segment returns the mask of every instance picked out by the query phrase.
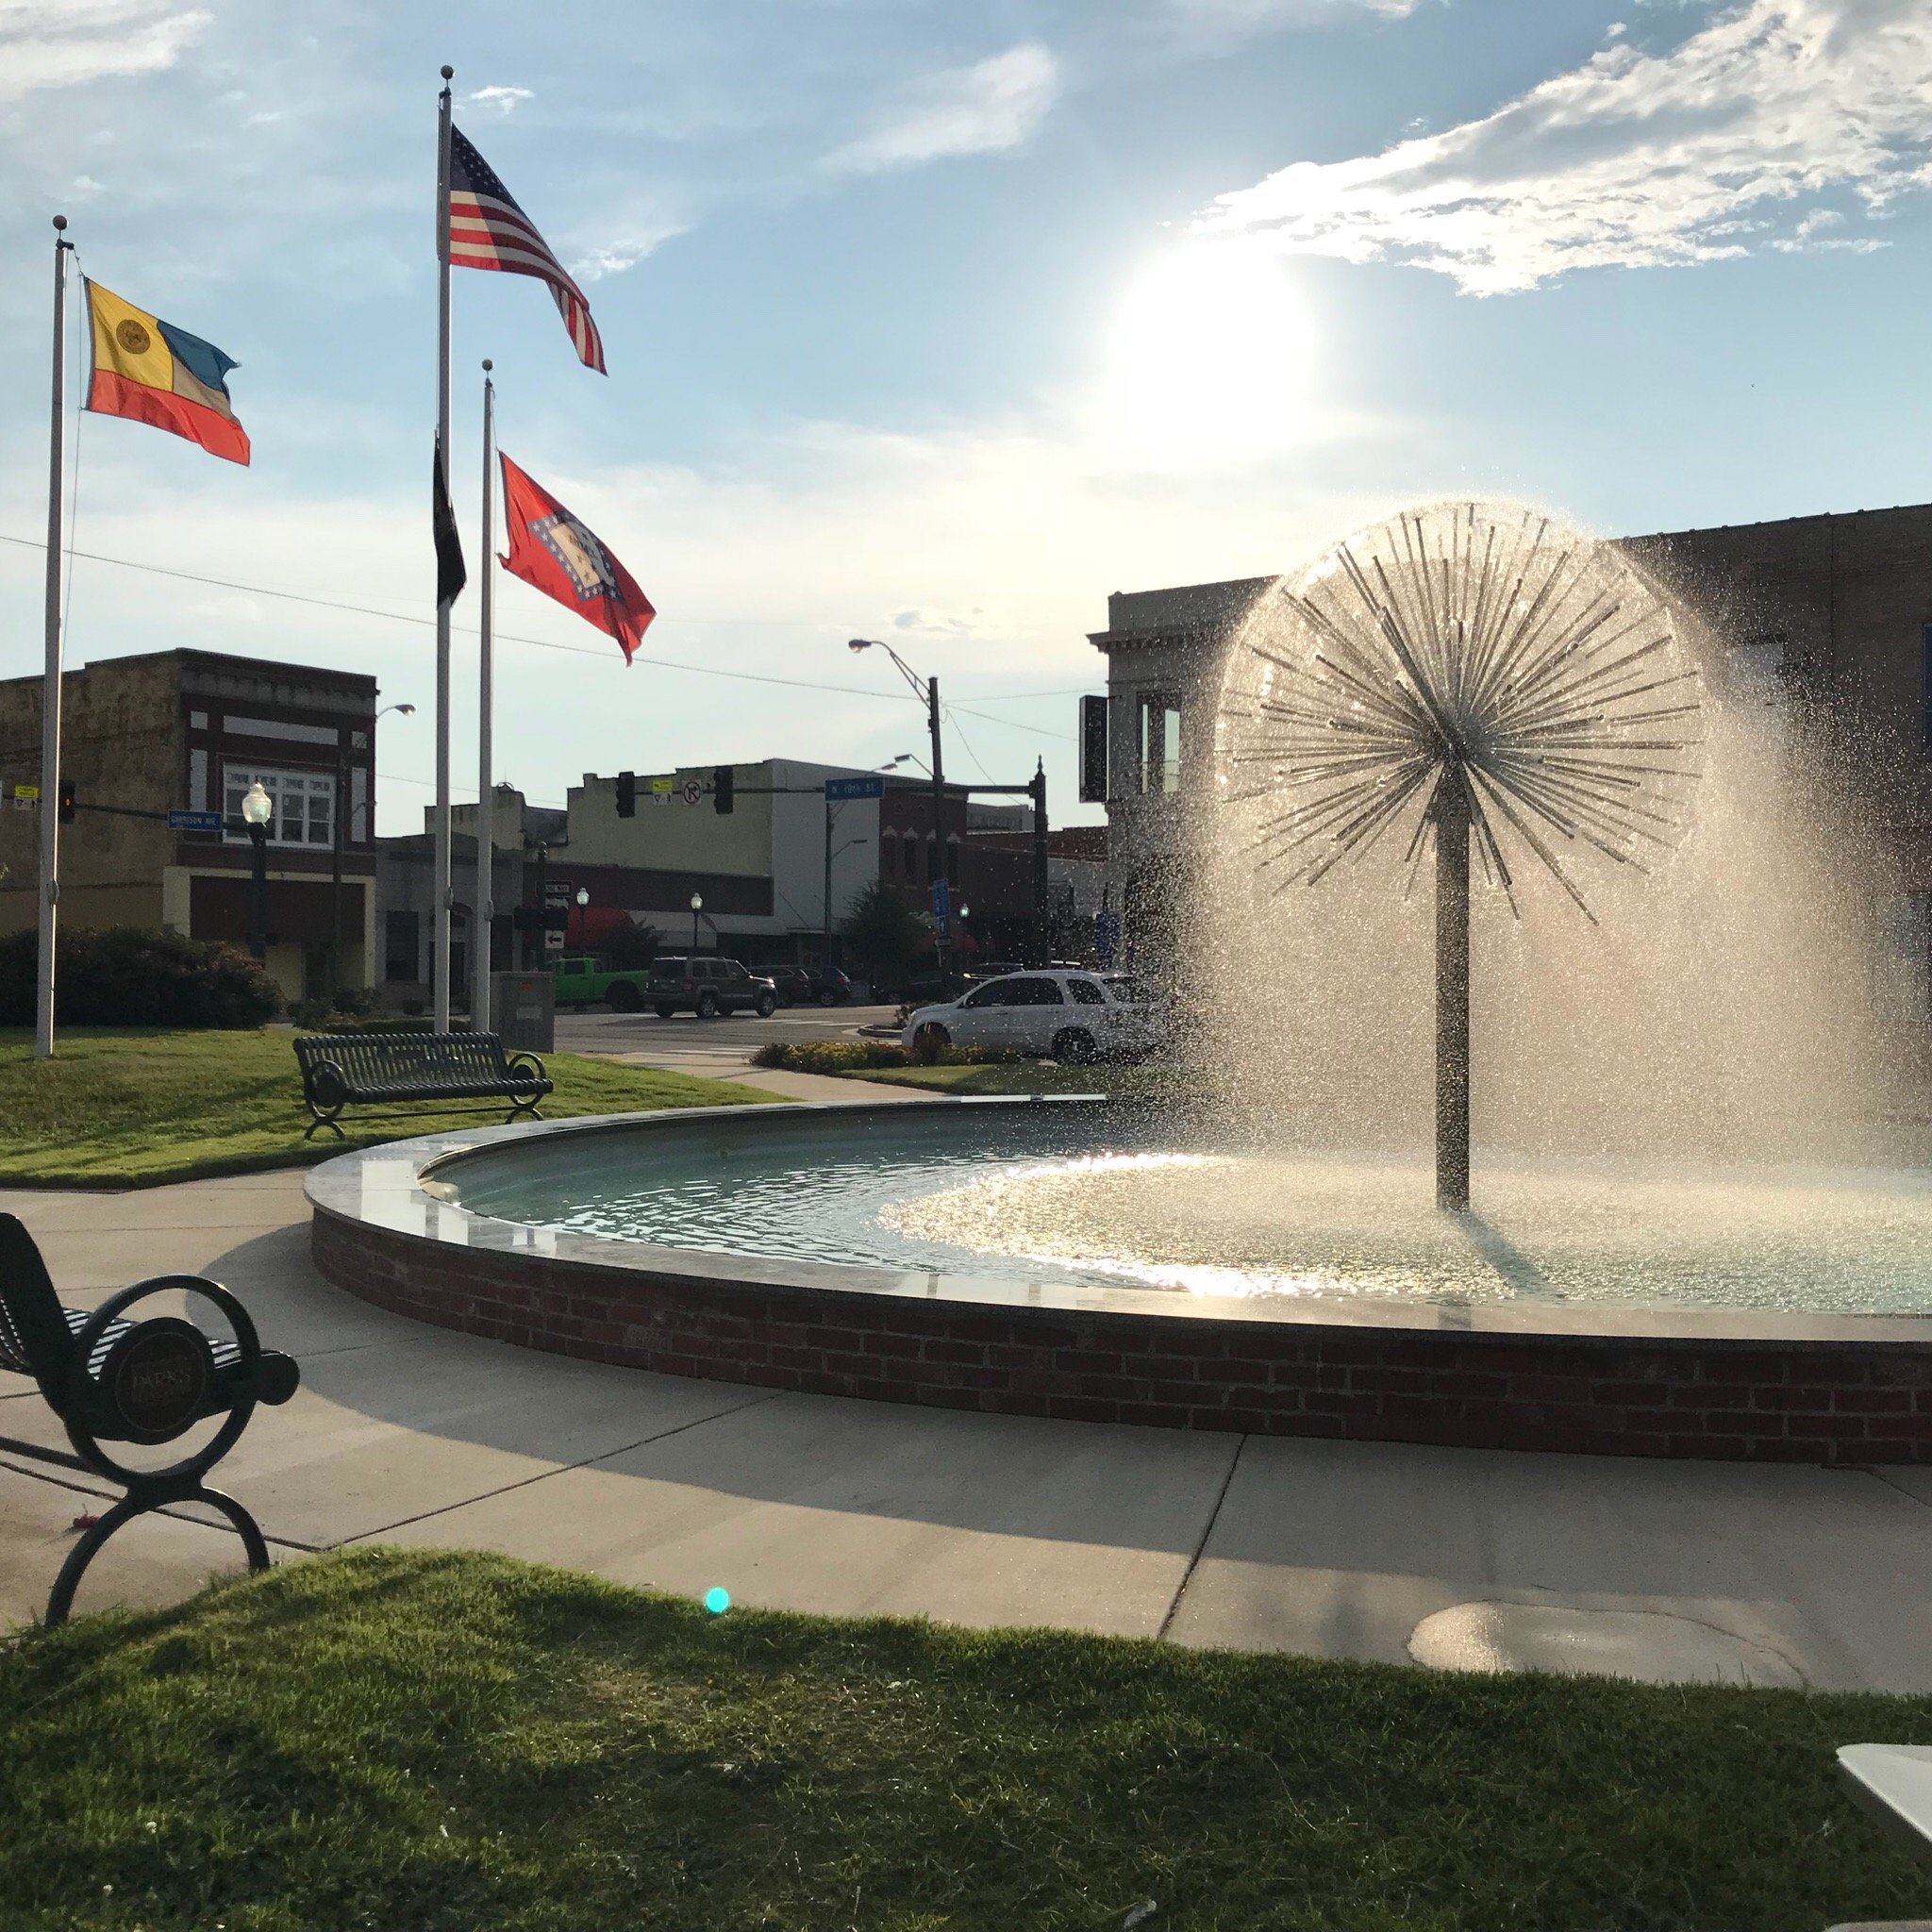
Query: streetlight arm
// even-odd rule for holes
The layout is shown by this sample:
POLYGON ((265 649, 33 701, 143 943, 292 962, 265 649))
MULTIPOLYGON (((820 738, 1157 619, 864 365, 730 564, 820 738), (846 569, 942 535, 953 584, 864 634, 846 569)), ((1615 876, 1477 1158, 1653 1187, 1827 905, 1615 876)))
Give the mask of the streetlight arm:
POLYGON ((890 643, 882 640, 853 639, 849 647, 856 651, 865 648, 878 648, 884 651, 908 682, 922 703, 927 700, 927 682, 910 668, 890 643))

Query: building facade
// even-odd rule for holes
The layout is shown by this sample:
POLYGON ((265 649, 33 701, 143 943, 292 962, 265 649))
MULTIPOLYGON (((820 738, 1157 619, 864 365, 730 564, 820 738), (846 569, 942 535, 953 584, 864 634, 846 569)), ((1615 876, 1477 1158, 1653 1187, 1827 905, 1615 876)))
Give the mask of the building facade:
MULTIPOLYGON (((246 946, 254 934, 253 848, 239 817, 241 798, 258 781, 275 805, 267 842, 266 966, 291 1000, 373 981, 375 945, 374 814, 377 682, 364 675, 190 649, 97 661, 64 675, 62 690, 62 774, 75 786, 75 818, 60 830, 61 920, 70 926, 145 925, 246 946), (171 830, 166 814, 186 810, 222 813, 223 830, 171 830)), ((53 782, 39 772, 43 683, 39 676, 0 681, 0 931, 34 926, 39 906, 38 810, 52 808, 53 782), (13 796, 31 786, 42 791, 36 805, 13 796)))

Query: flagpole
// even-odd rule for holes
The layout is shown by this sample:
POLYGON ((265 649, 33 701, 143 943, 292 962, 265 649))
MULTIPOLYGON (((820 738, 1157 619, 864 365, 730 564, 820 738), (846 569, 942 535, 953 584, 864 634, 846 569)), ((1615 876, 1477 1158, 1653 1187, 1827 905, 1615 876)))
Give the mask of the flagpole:
MULTIPOLYGON (((440 598, 437 607, 436 697, 436 795, 433 828, 434 864, 433 1026, 439 1034, 451 1028, 452 839, 450 758, 451 741, 451 607, 440 598)), ((438 458, 447 493, 450 441, 450 174, 453 68, 445 64, 441 71, 444 84, 439 98, 437 204, 437 242, 439 267, 438 405, 438 458)))
POLYGON ((474 916, 475 923, 472 1026, 477 1032, 491 1030, 491 963, 492 928, 493 849, 491 744, 492 721, 493 457, 493 388, 491 358, 483 359, 483 391, 482 544, 481 549, 479 691, 478 795, 476 821, 476 881, 474 916))
POLYGON ((50 1058, 54 1052, 61 703, 60 556, 62 544, 62 473, 64 440, 64 335, 66 257, 72 246, 64 238, 66 216, 53 216, 55 242, 48 531, 45 562, 45 668, 42 705, 42 748, 39 807, 41 893, 38 947, 35 1058, 50 1058))

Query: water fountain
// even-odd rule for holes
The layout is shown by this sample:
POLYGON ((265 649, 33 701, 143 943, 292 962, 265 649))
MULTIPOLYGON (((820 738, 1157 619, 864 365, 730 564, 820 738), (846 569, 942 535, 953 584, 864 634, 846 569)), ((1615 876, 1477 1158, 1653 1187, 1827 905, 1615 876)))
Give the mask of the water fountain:
POLYGON ((1615 549, 1537 511, 1462 502, 1407 512, 1336 546, 1304 573, 1276 584, 1272 610, 1252 615, 1229 658, 1217 735, 1223 808, 1260 803, 1265 814, 1245 848, 1274 892, 1309 883, 1404 831, 1408 874, 1433 848, 1436 884, 1435 1156, 1437 1205, 1455 1211, 1470 1207, 1470 854, 1473 843, 1488 877, 1516 908, 1510 846, 1543 867, 1587 919, 1592 916, 1572 871, 1591 856, 1641 870, 1682 835, 1699 770, 1699 673, 1684 657, 1669 608, 1615 549))
POLYGON ((1204 1051, 1180 1074, 1191 1109, 1058 1098, 728 1109, 438 1136, 337 1158, 311 1176, 314 1255, 331 1280, 404 1313, 572 1355, 776 1387, 1091 1420, 1489 1445, 1860 1462, 1932 1459, 1932 1190, 1924 1171, 1845 1160, 1842 1120, 1873 1112, 1838 844, 1814 868, 1815 815, 1792 808, 1746 714, 1699 675, 1709 643, 1624 555, 1540 512, 1463 502, 1413 510, 1340 544, 1263 593, 1227 653, 1205 887, 1204 1051), (1434 1003, 1415 889, 1433 871, 1434 1003), (1433 1112, 1434 1172, 1416 1157, 1433 1112), (1480 1187, 1469 1190, 1473 1100, 1480 1187))

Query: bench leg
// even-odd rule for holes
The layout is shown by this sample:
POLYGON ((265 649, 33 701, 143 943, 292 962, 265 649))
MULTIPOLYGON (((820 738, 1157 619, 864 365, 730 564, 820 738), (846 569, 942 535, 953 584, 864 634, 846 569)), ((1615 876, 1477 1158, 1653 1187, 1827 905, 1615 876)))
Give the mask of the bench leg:
POLYGON ((325 1126, 335 1132, 339 1140, 345 1140, 345 1134, 340 1126, 337 1117, 317 1113, 303 1136, 306 1141, 312 1138, 319 1129, 325 1126))
POLYGON ((536 1102, 525 1103, 514 1101, 510 1111, 506 1120, 506 1124, 514 1124, 520 1117, 541 1121, 540 1104, 536 1102))
MULTIPOLYGON (((164 1507, 160 1499, 139 1502, 130 1494, 118 1500, 71 1549, 58 1573, 49 1597, 44 1621, 46 1627, 58 1627, 66 1623, 81 1576, 109 1538, 128 1522, 164 1507)), ((251 1573, 264 1571, 271 1566, 266 1541, 252 1514, 233 1498, 204 1487, 174 1501, 207 1503, 227 1517, 242 1540, 251 1573)))

